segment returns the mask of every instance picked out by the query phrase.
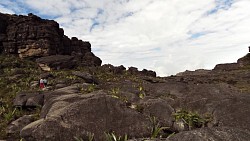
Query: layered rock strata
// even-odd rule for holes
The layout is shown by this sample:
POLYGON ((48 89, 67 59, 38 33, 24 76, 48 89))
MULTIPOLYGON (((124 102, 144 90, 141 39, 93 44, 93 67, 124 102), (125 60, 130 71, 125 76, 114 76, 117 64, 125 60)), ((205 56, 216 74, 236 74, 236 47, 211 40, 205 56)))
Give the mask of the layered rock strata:
POLYGON ((35 15, 31 14, 27 16, 19 15, 12 15, 4 14, 0 13, 0 53, 11 54, 16 54, 20 56, 18 57, 25 58, 36 58, 49 56, 54 55, 70 55, 74 57, 80 64, 87 66, 100 66, 102 61, 91 52, 91 43, 80 40, 73 36, 70 40, 64 33, 64 29, 60 28, 58 23, 52 20, 45 20, 35 15))

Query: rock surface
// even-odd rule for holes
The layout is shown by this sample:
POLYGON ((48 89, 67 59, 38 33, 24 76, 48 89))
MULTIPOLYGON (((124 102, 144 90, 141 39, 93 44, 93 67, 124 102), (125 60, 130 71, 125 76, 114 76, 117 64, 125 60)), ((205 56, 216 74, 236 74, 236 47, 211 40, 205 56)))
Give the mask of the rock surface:
POLYGON ((98 80, 92 75, 88 73, 76 71, 72 72, 72 74, 83 79, 86 83, 99 84, 98 80))
POLYGON ((9 134, 17 133, 20 132, 21 129, 27 125, 34 121, 34 119, 32 115, 25 115, 12 122, 10 124, 7 128, 7 131, 5 131, 9 134))
POLYGON ((45 138, 52 141, 55 140, 74 140, 73 136, 77 137, 81 137, 84 141, 88 139, 88 133, 94 133, 95 137, 95 140, 105 140, 105 133, 114 132, 119 135, 127 134, 130 136, 137 137, 150 136, 150 123, 148 119, 136 111, 128 108, 119 100, 108 95, 101 91, 97 91, 86 95, 77 95, 75 94, 59 96, 59 97, 52 98, 46 103, 51 106, 43 106, 49 109, 43 109, 41 115, 42 115, 41 119, 29 125, 22 129, 21 133, 21 137, 25 138, 26 141, 43 140, 45 136, 45 138), (74 130, 71 130, 73 126, 74 130))
POLYGON ((215 128, 204 128, 196 130, 181 132, 183 133, 179 133, 171 137, 167 140, 165 141, 211 141, 245 141, 249 140, 250 136, 250 132, 245 130, 235 128, 221 127, 217 127, 215 128))
POLYGON ((42 106, 44 101, 44 95, 42 93, 36 92, 20 92, 20 94, 19 92, 14 100, 14 104, 13 105, 17 107, 33 107, 42 106))
POLYGON ((42 57, 37 59, 36 61, 42 70, 47 71, 63 69, 70 69, 76 66, 76 61, 72 60, 75 58, 73 56, 65 55, 50 55, 52 56, 42 57))
POLYGON ((11 15, 5 14, 0 13, 0 53, 14 54, 18 54, 22 58, 36 58, 48 56, 53 55, 69 55, 73 56, 77 60, 78 60, 81 65, 90 66, 100 66, 102 61, 91 52, 91 45, 89 42, 85 42, 74 37, 70 39, 64 35, 64 32, 62 28, 60 28, 58 23, 52 20, 45 20, 35 15, 31 14, 27 16, 19 15, 20 16, 15 15, 11 15))

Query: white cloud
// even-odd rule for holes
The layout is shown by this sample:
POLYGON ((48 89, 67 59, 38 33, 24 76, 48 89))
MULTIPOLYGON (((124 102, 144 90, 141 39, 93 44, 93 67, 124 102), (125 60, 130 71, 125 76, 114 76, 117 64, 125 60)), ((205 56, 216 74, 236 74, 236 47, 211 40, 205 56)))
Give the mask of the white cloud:
POLYGON ((11 10, 4 7, 5 6, 0 5, 0 12, 4 13, 13 14, 14 14, 14 11, 11 10))
POLYGON ((91 42, 94 53, 102 59, 104 63, 110 63, 116 65, 135 66, 141 69, 145 68, 155 70, 161 76, 173 74, 187 69, 192 70, 202 68, 210 68, 219 63, 234 62, 240 57, 247 53, 247 47, 249 44, 250 26, 250 15, 248 11, 250 8, 250 0, 184 0, 114 0, 46 0, 42 1, 38 0, 25 0, 25 3, 28 8, 32 9, 42 16, 54 16, 64 29, 67 36, 76 36, 80 38, 91 42))

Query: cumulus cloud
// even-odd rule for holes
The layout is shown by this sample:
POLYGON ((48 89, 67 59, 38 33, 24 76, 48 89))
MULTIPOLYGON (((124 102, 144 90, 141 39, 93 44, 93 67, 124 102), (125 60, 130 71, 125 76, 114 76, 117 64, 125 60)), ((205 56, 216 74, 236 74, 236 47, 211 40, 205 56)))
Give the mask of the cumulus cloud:
POLYGON ((80 38, 91 42, 93 51, 97 56, 101 57, 104 63, 110 63, 116 65, 135 66, 141 69, 145 68, 157 71, 157 74, 162 76, 174 74, 180 71, 204 68, 209 69, 213 68, 215 64, 230 62, 234 62, 240 57, 246 54, 249 43, 249 39, 250 31, 248 27, 250 24, 250 15, 248 11, 250 4, 249 0, 186 0, 172 0, 170 1, 164 0, 72 0, 24 0, 14 5, 18 8, 14 9, 0 3, 0 11, 10 10, 16 13, 20 13, 20 9, 30 9, 39 15, 45 17, 51 17, 58 21, 65 31, 65 35, 76 36, 80 38), (21 6, 26 8, 20 8, 21 6))

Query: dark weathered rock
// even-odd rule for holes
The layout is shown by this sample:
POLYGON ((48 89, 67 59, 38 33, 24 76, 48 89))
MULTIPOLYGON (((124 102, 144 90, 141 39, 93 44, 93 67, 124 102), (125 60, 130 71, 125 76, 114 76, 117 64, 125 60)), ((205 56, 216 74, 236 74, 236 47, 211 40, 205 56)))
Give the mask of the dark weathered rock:
POLYGON ((133 75, 138 75, 147 76, 156 77, 156 72, 149 70, 144 69, 141 71, 137 70, 139 69, 135 67, 129 67, 128 72, 133 75))
POLYGON ((215 71, 230 71, 239 69, 239 67, 240 67, 238 63, 230 63, 228 64, 220 64, 216 65, 214 69, 212 70, 215 71))
POLYGON ((42 57, 37 59, 36 61, 41 68, 45 71, 56 70, 61 69, 65 69, 65 68, 69 69, 74 67, 76 65, 76 61, 75 61, 73 56, 65 55, 51 55, 53 56, 42 57))
MULTIPOLYGON (((74 136, 82 138, 83 140, 87 140, 87 133, 94 133, 95 137, 95 140, 104 140, 105 136, 104 132, 110 132, 114 131, 118 135, 123 135, 127 134, 128 136, 137 137, 142 137, 150 135, 150 123, 149 119, 145 117, 141 114, 136 111, 126 107, 125 103, 111 96, 107 95, 104 92, 100 91, 89 94, 83 95, 65 95, 53 98, 46 102, 46 104, 50 104, 50 111, 42 109, 45 111, 49 111, 45 114, 41 114, 46 117, 41 119, 40 120, 30 124, 23 128, 21 132, 21 137, 28 141, 42 140, 45 138, 52 141, 60 139, 61 140, 74 140, 74 136)), ((48 108, 45 104, 44 108, 48 108)))
POLYGON ((44 101, 43 102, 44 98, 44 95, 42 93, 36 92, 22 92, 18 93, 14 100, 14 101, 13 105, 19 107, 33 107, 42 106, 44 101))
POLYGON ((30 87, 33 88, 37 87, 38 89, 39 84, 39 80, 35 81, 30 82, 30 87))
POLYGON ((81 59, 80 65, 81 64, 83 66, 100 66, 102 62, 102 60, 98 57, 97 57, 91 52, 86 52, 82 58, 81 59))
POLYGON ((32 115, 25 115, 12 122, 8 125, 6 133, 7 132, 9 134, 18 133, 20 132, 22 128, 34 121, 34 119, 32 115))
POLYGON ((159 138, 138 138, 136 139, 128 139, 128 141, 163 141, 167 139, 159 138))
POLYGON ((101 66, 100 69, 102 71, 104 72, 102 73, 107 73, 107 72, 115 74, 125 74, 123 73, 127 70, 126 69, 123 65, 119 66, 114 66, 110 64, 105 64, 101 66))
POLYGON ((88 73, 84 72, 75 71, 73 72, 72 73, 72 74, 81 78, 84 79, 84 80, 86 83, 99 84, 99 81, 96 79, 98 78, 96 78, 92 75, 88 73))
POLYGON ((146 115, 155 117, 157 121, 163 127, 171 127, 173 126, 174 118, 173 119, 174 110, 167 102, 162 99, 150 99, 144 102, 143 101, 144 108, 143 113, 146 115))
POLYGON ((198 75, 206 75, 211 72, 211 70, 199 69, 198 70, 192 71, 187 70, 183 72, 177 73, 176 76, 183 76, 198 75))
POLYGON ((19 15, 20 16, 15 15, 11 15, 5 14, 0 13, 0 53, 5 52, 3 53, 10 54, 18 54, 22 58, 36 58, 48 56, 53 55, 72 55, 80 60, 78 62, 85 62, 81 65, 96 66, 100 66, 101 62, 100 58, 96 57, 91 51, 91 45, 89 42, 85 42, 74 37, 71 39, 64 35, 64 32, 62 28, 59 28, 59 24, 52 20, 45 20, 35 15, 31 14, 27 16, 19 15), (78 56, 73 54, 74 51, 78 56))
POLYGON ((213 120, 211 121, 213 125, 220 126, 224 126, 235 127, 245 129, 249 129, 250 125, 250 118, 244 118, 250 116, 250 109, 246 107, 250 107, 250 96, 246 94, 240 92, 236 89, 226 84, 214 85, 203 84, 201 85, 194 85, 190 86, 189 91, 185 96, 176 99, 173 107, 176 109, 184 109, 190 111, 199 113, 201 115, 206 115, 206 114, 210 115, 213 120), (239 106, 241 110, 238 110, 239 106))
POLYGON ((65 84, 59 84, 61 83, 55 85, 56 90, 57 89, 62 88, 68 86, 65 84))
POLYGON ((250 53, 249 53, 243 57, 239 59, 238 59, 237 63, 238 63, 240 67, 247 67, 248 66, 249 68, 250 62, 250 53))
POLYGON ((151 70, 143 69, 141 72, 141 74, 147 76, 156 77, 156 72, 151 70))
POLYGON ((54 78, 53 74, 52 74, 48 72, 40 74, 40 78, 48 78, 46 79, 50 78, 54 78))
POLYGON ((134 75, 138 73, 138 68, 134 67, 129 67, 128 70, 128 72, 134 75))
POLYGON ((126 69, 126 68, 122 65, 119 66, 114 69, 114 74, 123 74, 126 69))
POLYGON ((215 128, 203 128, 195 130, 182 132, 174 135, 165 141, 206 141, 210 140, 219 141, 248 141, 250 137, 250 133, 249 131, 236 128, 224 127, 219 127, 215 128))

